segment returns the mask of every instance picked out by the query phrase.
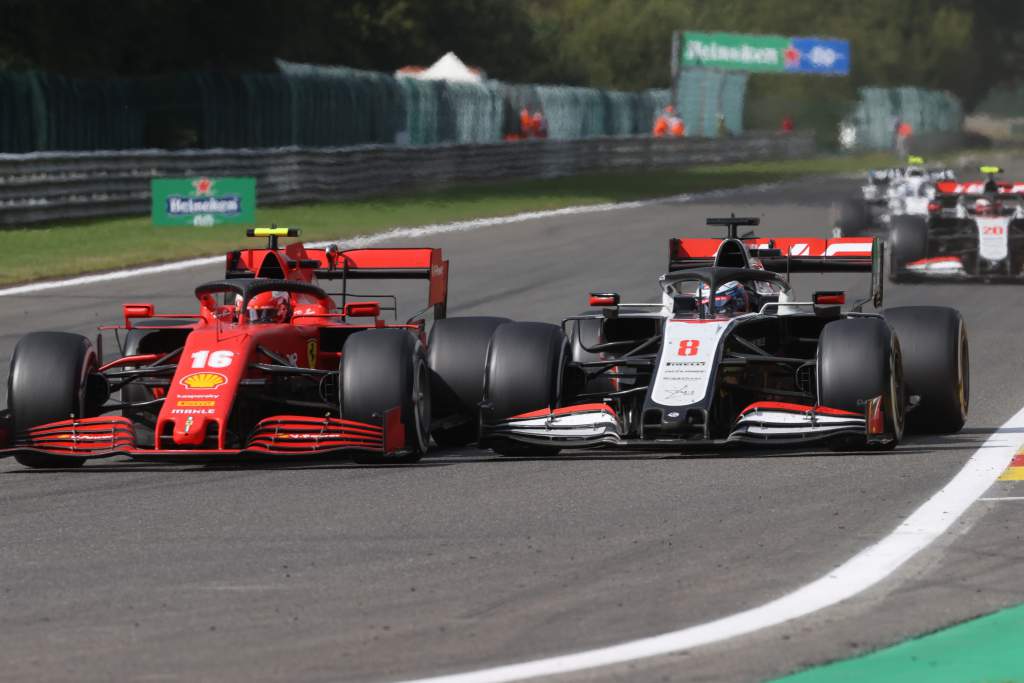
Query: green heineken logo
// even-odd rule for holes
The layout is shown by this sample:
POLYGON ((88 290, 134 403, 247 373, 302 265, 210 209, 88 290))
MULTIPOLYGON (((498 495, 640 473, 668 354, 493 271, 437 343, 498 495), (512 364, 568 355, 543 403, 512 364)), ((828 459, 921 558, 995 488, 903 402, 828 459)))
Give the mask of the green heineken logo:
POLYGON ((211 226, 221 224, 248 224, 254 222, 255 200, 255 178, 218 178, 200 177, 192 179, 155 179, 151 181, 152 201, 152 219, 155 226, 211 226))

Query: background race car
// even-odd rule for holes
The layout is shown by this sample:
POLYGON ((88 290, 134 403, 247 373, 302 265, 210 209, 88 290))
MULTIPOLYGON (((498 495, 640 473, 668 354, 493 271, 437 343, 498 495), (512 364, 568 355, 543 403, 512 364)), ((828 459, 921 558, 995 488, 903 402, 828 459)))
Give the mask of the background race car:
POLYGON ((945 307, 899 307, 872 314, 861 312, 865 304, 881 307, 883 244, 874 238, 737 238, 737 226, 758 224, 758 218, 708 219, 730 229, 727 239, 679 239, 670 242, 670 270, 660 278, 662 298, 654 303, 621 303, 615 293, 591 294, 591 304, 601 311, 567 319, 562 327, 540 323, 511 323, 496 328, 487 357, 481 440, 493 449, 507 454, 600 446, 678 449, 701 444, 798 445, 825 442, 837 448, 894 447, 906 427, 930 433, 958 432, 967 417, 969 395, 966 327, 958 311, 945 307), (863 271, 872 273, 871 295, 844 311, 845 292, 824 290, 798 301, 789 287, 789 272, 863 271))
POLYGON ((443 323, 440 345, 458 340, 462 363, 483 365, 489 333, 500 319, 468 319, 468 324, 489 332, 476 346, 460 332, 467 318, 446 321, 448 265, 439 249, 306 249, 300 242, 280 248, 278 237, 299 235, 297 229, 250 229, 250 236, 267 236, 266 248, 228 252, 224 279, 197 286, 198 312, 159 313, 152 303, 125 303, 123 325, 100 328, 113 331, 120 353, 115 359, 103 363, 100 336, 95 344, 81 335, 58 332, 33 332, 20 339, 11 360, 8 409, 4 413, 6 448, 0 452, 30 467, 64 467, 80 465, 90 458, 124 455, 145 459, 217 460, 229 456, 316 456, 350 453, 360 462, 412 462, 426 453, 433 429, 441 440, 458 441, 461 424, 476 424, 479 398, 465 408, 444 391, 447 353, 432 346, 426 330, 430 320, 443 323), (382 311, 398 311, 395 296, 353 293, 353 281, 423 279, 430 285, 426 306, 404 322, 384 322, 382 311), (438 387, 443 414, 432 423, 432 387, 438 387), (432 368, 427 349, 439 359, 432 368), (334 292, 322 287, 335 282, 334 292))
POLYGON ((937 183, 935 196, 928 204, 927 218, 904 217, 894 222, 892 230, 891 277, 896 280, 947 278, 961 279, 1021 281, 1024 276, 1024 183, 999 182, 994 177, 1002 171, 992 165, 980 168, 988 177, 983 181, 964 182, 944 181, 937 183))
POLYGON ((928 204, 935 196, 935 182, 954 179, 953 170, 946 168, 926 168, 922 157, 912 156, 908 159, 908 166, 868 171, 866 184, 861 187, 861 197, 841 201, 836 208, 834 231, 835 236, 854 236, 872 233, 887 233, 900 216, 926 217, 928 213, 928 204))

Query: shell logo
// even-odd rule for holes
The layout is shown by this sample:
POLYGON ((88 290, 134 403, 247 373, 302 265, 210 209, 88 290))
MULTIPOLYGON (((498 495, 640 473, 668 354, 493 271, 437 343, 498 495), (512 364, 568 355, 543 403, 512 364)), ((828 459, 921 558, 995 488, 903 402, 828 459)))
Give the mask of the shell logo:
POLYGON ((190 389, 213 389, 225 384, 228 380, 223 374, 212 372, 197 372, 186 376, 180 380, 180 384, 190 389))

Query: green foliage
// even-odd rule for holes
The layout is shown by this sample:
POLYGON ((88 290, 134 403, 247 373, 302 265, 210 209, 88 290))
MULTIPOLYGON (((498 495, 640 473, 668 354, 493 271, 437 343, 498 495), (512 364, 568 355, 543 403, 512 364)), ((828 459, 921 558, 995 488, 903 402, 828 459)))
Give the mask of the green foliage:
POLYGON ((332 64, 387 71, 409 64, 428 65, 451 49, 469 63, 481 66, 493 77, 519 81, 525 64, 536 60, 531 22, 522 5, 504 0, 344 0, 131 0, 94 0, 56 3, 37 0, 0 0, 0 66, 33 67, 73 75, 145 76, 196 69, 250 70, 273 69, 273 58, 332 64))
POLYGON ((971 109, 995 84, 1024 78, 1024 3, 1020 0, 857 0, 716 0, 351 0, 94 0, 56 3, 39 0, 0 0, 0 68, 32 68, 76 77, 153 76, 196 70, 273 71, 275 58, 308 63, 333 64, 387 72, 408 64, 427 65, 451 49, 469 64, 482 67, 491 77, 513 83, 562 84, 631 91, 668 86, 671 36, 674 30, 713 30, 841 37, 852 41, 853 61, 850 78, 754 76, 747 101, 748 126, 774 128, 785 113, 801 124, 824 132, 851 105, 857 86, 916 86, 953 91, 971 109))
MULTIPOLYGON (((669 85, 669 48, 672 30, 697 30, 832 36, 852 41, 853 70, 845 85, 836 85, 821 77, 799 77, 809 84, 783 87, 794 92, 819 91, 824 97, 835 94, 846 100, 857 86, 918 86, 953 91, 971 106, 995 83, 1024 76, 1024 3, 1019 0, 987 0, 981 3, 964 0, 862 0, 851 2, 804 0, 720 0, 712 4, 703 0, 532 0, 529 5, 540 50, 550 58, 533 71, 533 78, 552 80, 574 78, 594 86, 628 89, 669 85)), ((783 81, 770 81, 771 77, 757 76, 750 81, 753 88, 768 92, 783 81)))

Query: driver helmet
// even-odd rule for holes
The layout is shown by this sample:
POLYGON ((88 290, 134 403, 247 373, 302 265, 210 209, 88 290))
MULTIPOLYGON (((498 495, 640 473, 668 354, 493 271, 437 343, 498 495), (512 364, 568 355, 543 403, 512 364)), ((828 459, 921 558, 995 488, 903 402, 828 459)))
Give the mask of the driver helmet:
POLYGON ((708 298, 708 285, 702 284, 698 291, 699 301, 709 315, 724 316, 731 316, 750 312, 752 307, 751 296, 743 284, 737 281, 731 281, 719 286, 716 290, 713 304, 709 305, 708 298))
POLYGON ((268 291, 256 295, 247 303, 246 318, 249 323, 262 324, 287 322, 290 311, 290 298, 286 291, 268 291))
POLYGON ((974 208, 975 214, 979 216, 990 216, 995 215, 995 205, 989 198, 980 198, 975 201, 974 208))

